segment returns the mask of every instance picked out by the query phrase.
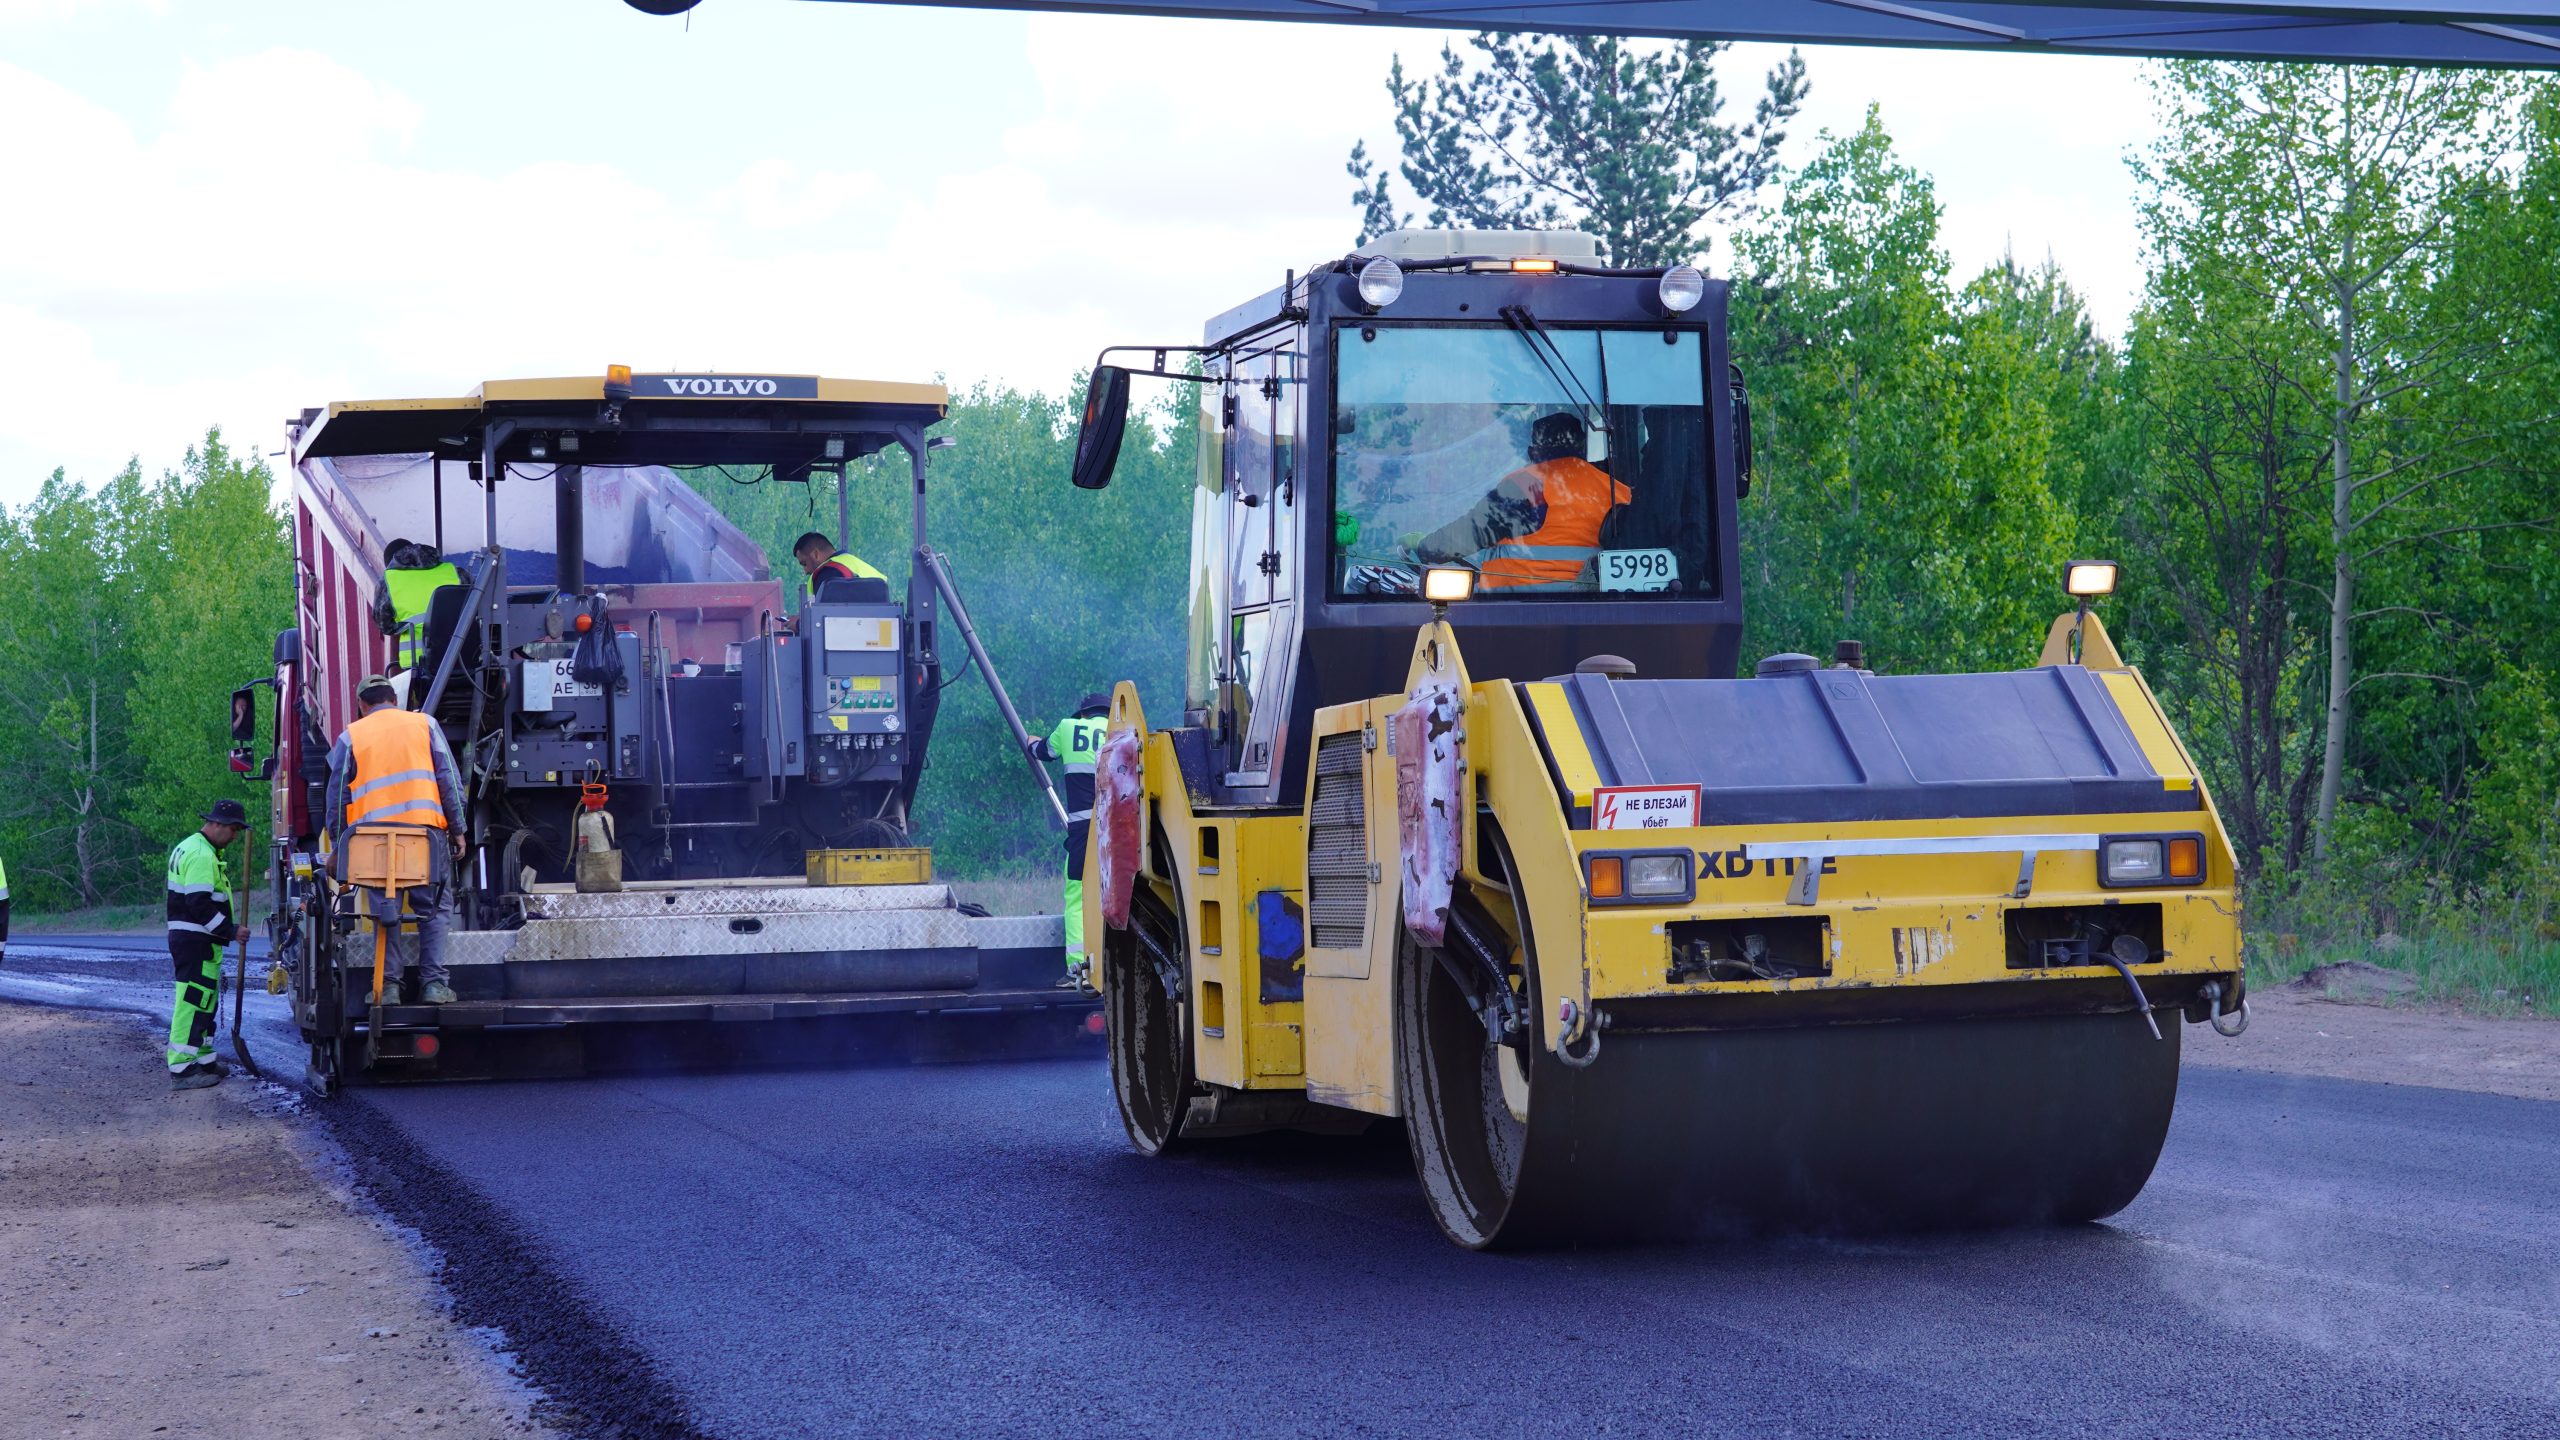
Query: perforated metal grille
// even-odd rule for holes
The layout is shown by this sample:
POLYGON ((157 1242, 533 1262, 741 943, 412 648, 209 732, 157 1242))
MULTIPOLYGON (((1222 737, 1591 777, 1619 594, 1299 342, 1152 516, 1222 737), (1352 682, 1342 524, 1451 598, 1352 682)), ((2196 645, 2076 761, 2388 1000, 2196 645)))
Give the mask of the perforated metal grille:
POLYGON ((1361 733, 1352 732, 1320 738, 1316 753, 1316 780, 1309 832, 1308 894, 1313 946, 1321 948, 1354 949, 1363 947, 1369 902, 1369 858, 1367 852, 1361 733))

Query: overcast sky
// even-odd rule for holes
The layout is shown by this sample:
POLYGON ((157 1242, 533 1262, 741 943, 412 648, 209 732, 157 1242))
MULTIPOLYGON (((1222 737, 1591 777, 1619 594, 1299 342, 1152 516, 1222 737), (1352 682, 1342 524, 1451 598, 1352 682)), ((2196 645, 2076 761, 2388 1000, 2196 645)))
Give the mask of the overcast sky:
MULTIPOLYGON (((216 422, 238 443, 276 449, 287 414, 334 399, 459 393, 490 376, 596 373, 604 364, 1012 383, 1054 392, 1106 342, 1187 339, 1207 317, 1348 246, 1356 223, 1342 162, 1355 139, 1393 148, 1383 77, 1392 54, 1422 65, 1444 40, 1437 32, 737 0, 706 0, 688 24, 642 16, 616 0, 450 0, 396 5, 323 0, 0 0, 0 503, 22 503, 57 465, 92 483, 137 455, 155 473, 216 422)), ((1906 156, 1937 179, 1959 281, 2011 247, 2026 260, 2054 254, 2112 327, 2130 309, 2141 269, 2123 155, 2153 132, 2137 65, 2123 60, 1808 48, 1813 94, 1789 158, 1877 103, 1906 156)), ((1725 59, 1726 92, 1747 107, 1776 48, 1741 46, 1725 59)))

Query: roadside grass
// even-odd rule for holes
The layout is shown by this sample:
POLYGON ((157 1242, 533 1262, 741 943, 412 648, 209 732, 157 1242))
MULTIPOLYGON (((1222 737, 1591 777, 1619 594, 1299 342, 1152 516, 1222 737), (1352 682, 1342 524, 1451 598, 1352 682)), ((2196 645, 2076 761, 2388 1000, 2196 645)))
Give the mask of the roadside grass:
POLYGON ((2252 987, 2288 984, 2317 966, 2356 960, 2408 977, 2414 986, 2406 995, 2373 997, 2381 1003, 2443 1004, 2490 1016, 2560 1018, 2560 926, 2537 904, 2475 904, 2467 908, 2433 907, 2394 926, 2336 924, 2335 916, 2280 903, 2248 922, 2244 950, 2252 987))
MULTIPOLYGON (((44 935, 165 934, 165 904, 157 901, 143 904, 121 904, 43 912, 13 912, 11 930, 13 939, 44 935)), ((271 908, 263 890, 248 897, 242 913, 253 935, 263 933, 265 916, 271 908)))
POLYGON ((13 916, 12 935, 145 933, 164 929, 165 905, 155 903, 101 906, 39 913, 18 912, 13 916))

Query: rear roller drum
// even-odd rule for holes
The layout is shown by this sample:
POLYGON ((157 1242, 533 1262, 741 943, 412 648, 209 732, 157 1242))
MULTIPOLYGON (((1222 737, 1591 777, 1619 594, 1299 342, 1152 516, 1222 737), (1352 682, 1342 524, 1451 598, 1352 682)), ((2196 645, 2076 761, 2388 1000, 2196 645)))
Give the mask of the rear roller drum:
POLYGON ((1188 1001, 1187 946, 1174 911, 1142 879, 1132 897, 1129 928, 1106 930, 1102 950, 1108 1047, 1115 1096, 1127 1134, 1141 1153, 1157 1155, 1179 1144, 1192 1097, 1202 1093, 1194 1078, 1188 1001))

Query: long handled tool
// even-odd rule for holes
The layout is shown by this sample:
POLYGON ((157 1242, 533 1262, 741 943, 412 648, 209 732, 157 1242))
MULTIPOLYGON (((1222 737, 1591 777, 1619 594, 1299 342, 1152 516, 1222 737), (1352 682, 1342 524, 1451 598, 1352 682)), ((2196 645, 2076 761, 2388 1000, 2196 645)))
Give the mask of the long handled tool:
MULTIPOLYGON (((243 1069, 253 1077, 263 1078, 262 1072, 251 1055, 245 1036, 245 998, 248 987, 247 951, 248 929, 244 922, 235 926, 237 951, 233 996, 234 1004, 231 1028, 234 1051, 243 1069)), ((240 884, 235 893, 242 897, 242 907, 245 912, 249 867, 248 857, 254 847, 252 832, 244 830, 241 837, 240 884)))

